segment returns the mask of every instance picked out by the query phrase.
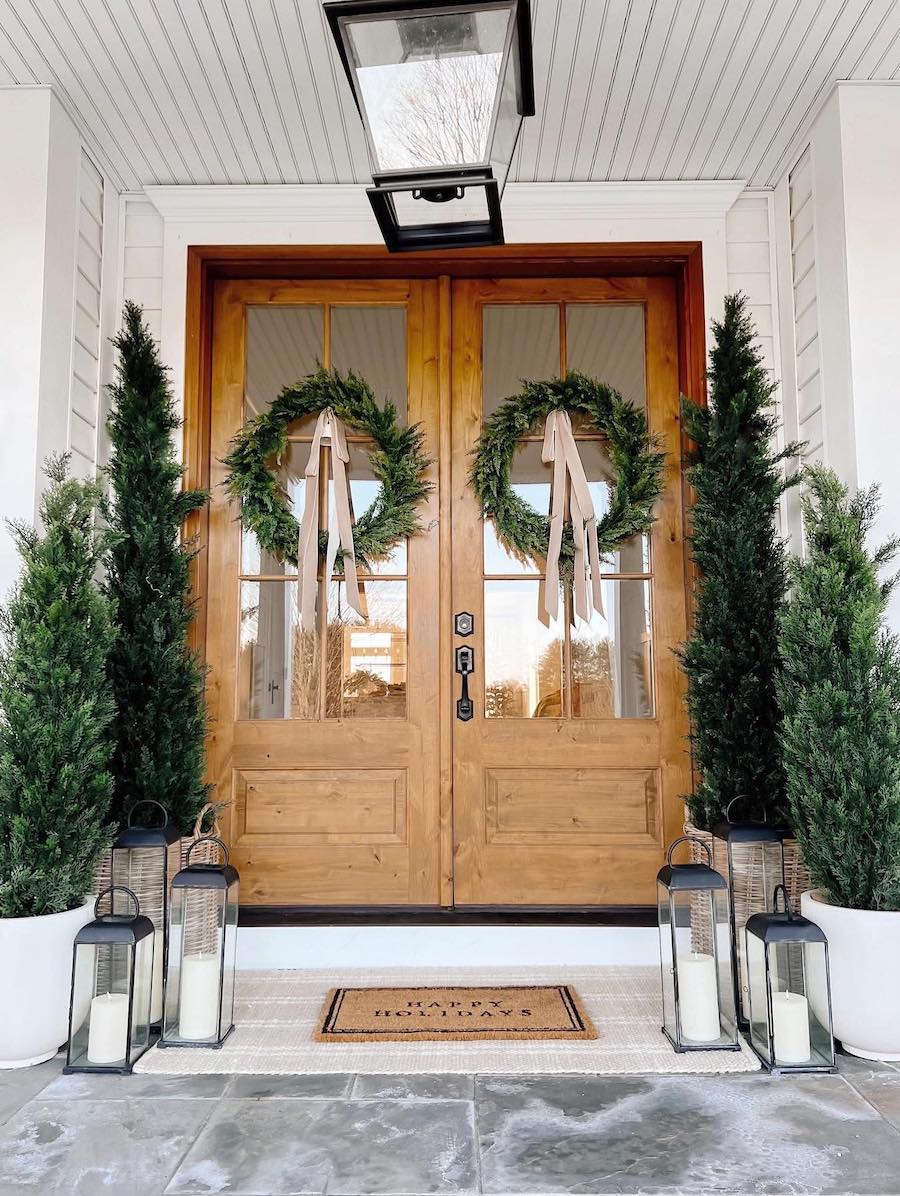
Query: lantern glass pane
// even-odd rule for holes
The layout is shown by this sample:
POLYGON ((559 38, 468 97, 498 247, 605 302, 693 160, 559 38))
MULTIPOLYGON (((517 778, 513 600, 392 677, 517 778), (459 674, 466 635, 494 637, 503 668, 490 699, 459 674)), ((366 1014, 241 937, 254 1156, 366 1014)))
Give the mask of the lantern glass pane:
MULTIPOLYGON (((168 844, 162 842, 157 846, 127 847, 113 848, 111 854, 111 883, 116 886, 126 886, 134 892, 138 900, 141 913, 153 922, 155 939, 153 957, 153 982, 151 1012, 151 1024, 159 1023, 162 1013, 165 954, 164 930, 170 882, 181 865, 180 840, 175 840, 168 844)), ((124 895, 113 893, 111 899, 120 913, 131 902, 124 895)))
POLYGON ((752 1044, 767 1063, 771 1063, 769 1036, 769 1018, 766 973, 766 948, 763 940, 753 934, 741 934, 740 938, 745 939, 748 985, 749 983, 747 1010, 752 1044))
POLYGON ((451 225, 464 221, 488 222, 489 216, 486 191, 483 186, 474 184, 467 187, 462 197, 451 199, 443 203, 434 203, 422 198, 415 198, 412 191, 396 191, 392 193, 398 230, 417 228, 423 225, 451 225))
POLYGON ((677 1028, 675 998, 675 978, 674 967, 672 909, 669 898, 669 890, 663 885, 658 883, 658 920, 660 943, 661 975, 663 1011, 663 1027, 672 1039, 677 1039, 677 1028))
MULTIPOLYGON (((134 990, 129 1063, 133 1062, 149 1046, 152 1002, 152 984, 157 975, 155 961, 156 934, 149 934, 137 942, 134 949, 135 959, 134 990)), ((161 1013, 161 992, 159 1000, 161 1013)), ((161 982, 161 971, 159 977, 161 982)))
POLYGON ((828 1000, 828 991, 824 944, 797 941, 771 944, 769 950, 774 1065, 780 1068, 830 1066, 834 1063, 828 1000))
POLYGON ((223 985, 219 1031, 220 1038, 224 1036, 234 1023, 234 996, 239 890, 238 882, 234 882, 228 887, 225 906, 224 937, 224 962, 222 980, 223 985))
POLYGON ((472 12, 460 8, 417 15, 349 18, 344 24, 345 37, 363 117, 367 127, 375 171, 414 170, 437 166, 484 164, 489 157, 498 105, 498 92, 510 46, 514 16, 512 4, 493 9, 472 12))
MULTIPOLYGON (((771 912, 775 887, 784 883, 783 850, 781 841, 752 842, 728 840, 729 889, 732 895, 741 892, 740 920, 735 916, 734 929, 734 947, 737 957, 738 989, 741 1005, 740 1012, 744 1020, 749 1020, 749 981, 745 956, 745 929, 747 918, 756 913, 771 912), (760 879, 758 884, 749 885, 746 880, 751 877, 760 879)), ((732 913, 737 915, 738 909, 733 906, 732 913)))
MULTIPOLYGON (((133 944, 117 943, 77 944, 75 948, 70 1048, 68 1066, 80 1068, 125 1068, 130 1060, 129 1048, 130 1032, 128 1013, 134 951, 133 944)), ((149 1008, 149 974, 145 980, 148 1012, 149 1008)))
POLYGON ((734 983, 732 965, 732 934, 728 890, 722 889, 709 893, 709 897, 715 931, 713 946, 715 953, 721 1026, 724 1040, 737 1041, 737 1032, 734 983))
POLYGON ((165 1036, 167 1040, 212 1043, 218 1041, 224 940, 225 891, 217 888, 177 887, 173 891, 170 915, 169 970, 167 985, 165 1036))
POLYGON ((711 1046, 719 1043, 721 1035, 715 935, 714 894, 708 891, 676 890, 671 893, 675 931, 677 1010, 680 1043, 688 1047, 711 1046))

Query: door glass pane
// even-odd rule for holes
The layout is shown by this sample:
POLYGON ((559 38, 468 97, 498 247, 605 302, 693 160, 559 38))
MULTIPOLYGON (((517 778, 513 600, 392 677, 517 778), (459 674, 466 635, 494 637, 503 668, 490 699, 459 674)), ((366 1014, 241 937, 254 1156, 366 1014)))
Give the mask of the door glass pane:
MULTIPOLYGON (((549 513, 551 468, 541 461, 541 444, 529 441, 521 443, 515 453, 511 464, 510 475, 513 491, 542 515, 549 513)), ((484 570, 486 574, 535 574, 540 571, 534 561, 525 562, 515 557, 498 539, 492 520, 484 519, 484 570)))
POLYGON ((560 370, 559 309, 556 305, 486 305, 483 310, 483 412, 486 420, 505 398, 516 395, 522 390, 522 380, 541 381, 558 377, 560 370))
POLYGON ((650 619, 650 583, 642 581, 620 581, 604 579, 602 586, 604 616, 594 612, 589 623, 578 622, 571 635, 572 679, 572 714, 574 718, 596 719, 653 717, 653 706, 650 619))
MULTIPOLYGON (((293 385, 317 369, 324 356, 324 309, 320 306, 294 306, 268 305, 248 307, 246 317, 245 421, 268 409, 284 387, 293 385)), ((315 425, 315 417, 310 417, 292 426, 290 432, 294 434, 311 433, 315 425)))
POLYGON ((582 373, 617 390, 627 399, 641 407, 646 407, 644 305, 571 304, 566 306, 567 359, 568 369, 582 373))
MULTIPOLYGON (((376 480, 370 461, 370 452, 374 446, 370 444, 351 444, 349 448, 350 456, 349 470, 351 499, 354 516, 357 520, 374 502, 380 488, 380 482, 376 480)), ((405 574, 407 567, 407 545, 405 539, 396 546, 388 557, 368 561, 368 572, 381 575, 390 575, 405 574)), ((329 483, 329 514, 333 509, 333 484, 329 483)), ((358 560, 358 569, 363 570, 364 564, 358 560)))
POLYGON ((343 372, 354 370, 368 383, 380 406, 389 401, 395 405, 400 423, 407 421, 407 345, 406 338, 407 312, 405 306, 332 306, 330 310, 331 320, 331 366, 343 372))
POLYGON ((491 718, 516 717, 521 718, 544 717, 559 718, 563 713, 562 670, 564 632, 561 619, 547 628, 538 620, 539 583, 533 580, 485 581, 484 595, 485 716, 491 718))
POLYGON ((344 582, 332 582, 329 586, 328 631, 328 661, 326 691, 326 711, 329 718, 357 718, 402 719, 406 717, 407 647, 407 587, 404 581, 377 581, 364 584, 369 621, 365 621, 347 604, 344 582))
MULTIPOLYGON (((298 522, 302 517, 304 507, 305 487, 304 472, 310 449, 309 442, 289 441, 280 463, 269 461, 269 468, 278 479, 281 490, 298 522)), ((242 555, 241 572, 246 575, 261 574, 267 576, 296 575, 296 568, 292 563, 281 562, 272 554, 262 550, 255 536, 250 530, 242 528, 242 555)))
POLYGON ((317 638, 314 632, 302 633, 299 624, 299 596, 297 582, 242 582, 238 702, 238 718, 257 719, 316 718, 319 700, 317 638))

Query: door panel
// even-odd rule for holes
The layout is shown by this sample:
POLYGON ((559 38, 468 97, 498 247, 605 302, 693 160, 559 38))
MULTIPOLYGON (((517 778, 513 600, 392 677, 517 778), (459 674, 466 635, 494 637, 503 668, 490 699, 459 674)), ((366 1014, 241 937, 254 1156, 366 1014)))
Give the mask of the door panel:
MULTIPOLYGON (((474 612, 477 636, 464 641, 475 646, 474 719, 454 722, 454 895, 458 905, 571 905, 652 903, 663 843, 678 833, 690 780, 682 679, 673 652, 685 633, 675 289, 670 279, 459 281, 453 287, 452 562, 453 609, 474 612), (546 629, 537 618, 540 569, 512 558, 484 522, 468 480, 473 450, 485 417, 526 378, 548 377, 575 368, 610 383, 647 409, 652 430, 667 452, 666 485, 651 535, 625 544, 608 559, 603 581, 604 615, 574 627, 569 602, 557 623, 546 629)), ((539 509, 548 510, 550 470, 540 462, 541 428, 519 445, 510 476, 513 486, 539 509)), ((575 432, 599 513, 607 506, 611 470, 602 436, 576 423, 575 432)))
MULTIPOLYGON (((315 369, 317 361, 362 373, 380 398, 396 403, 399 418, 422 423, 431 453, 438 444, 436 282, 220 282, 214 298, 211 452, 210 572, 216 596, 208 615, 211 714, 210 769, 219 796, 231 801, 225 824, 246 905, 438 904, 439 898, 439 755, 436 681, 439 665, 431 612, 438 608, 438 494, 422 508, 423 533, 364 576, 370 619, 365 625, 345 603, 341 579, 320 577, 320 622, 315 634, 300 631, 296 569, 269 556, 241 527, 222 487, 226 470, 221 461, 242 421, 265 409, 282 389, 315 369)), ((276 467, 298 518, 305 500, 303 476, 315 420, 307 419, 290 428, 288 450, 276 467)), ((350 435, 352 500, 359 513, 377 493, 363 437, 350 435)), ((331 497, 323 482, 323 509, 331 497)))

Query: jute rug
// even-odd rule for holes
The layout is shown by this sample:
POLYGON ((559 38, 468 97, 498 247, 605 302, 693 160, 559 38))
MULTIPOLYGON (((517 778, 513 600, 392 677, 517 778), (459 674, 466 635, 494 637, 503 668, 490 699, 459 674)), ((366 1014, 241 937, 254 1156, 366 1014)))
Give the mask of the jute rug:
POLYGON ((153 1048, 136 1064, 136 1072, 156 1074, 420 1074, 453 1073, 525 1074, 562 1073, 613 1075, 742 1072, 759 1070, 759 1063, 746 1045, 740 1052, 710 1051, 676 1054, 662 1035, 659 969, 654 967, 532 968, 506 969, 408 969, 333 971, 238 972, 235 1015, 236 1029, 220 1050, 153 1048), (353 1043, 317 1043, 314 1037, 325 996, 337 983, 358 988, 410 985, 567 984, 576 989, 599 1037, 593 1040, 400 1042, 353 1043))
POLYGON ((596 1030, 582 1008, 575 992, 567 985, 526 986, 522 985, 450 987, 337 988, 328 993, 315 1039, 319 1042, 376 1042, 504 1040, 596 1039, 596 1030))

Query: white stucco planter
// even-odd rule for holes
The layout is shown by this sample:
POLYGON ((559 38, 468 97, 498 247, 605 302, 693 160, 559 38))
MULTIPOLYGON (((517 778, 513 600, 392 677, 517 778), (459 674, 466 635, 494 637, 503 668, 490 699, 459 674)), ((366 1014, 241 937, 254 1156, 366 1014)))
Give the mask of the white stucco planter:
POLYGON ((0 974, 4 978, 0 987, 0 1069, 20 1068, 43 1062, 52 1057, 67 1037, 73 942, 77 933, 93 917, 93 897, 79 907, 62 913, 22 918, 0 919, 0 974))
POLYGON ((858 910, 829 904, 814 891, 803 893, 801 900, 802 914, 821 928, 827 937, 830 963, 834 1032, 846 1051, 862 1058, 900 1061, 900 912, 858 910))

